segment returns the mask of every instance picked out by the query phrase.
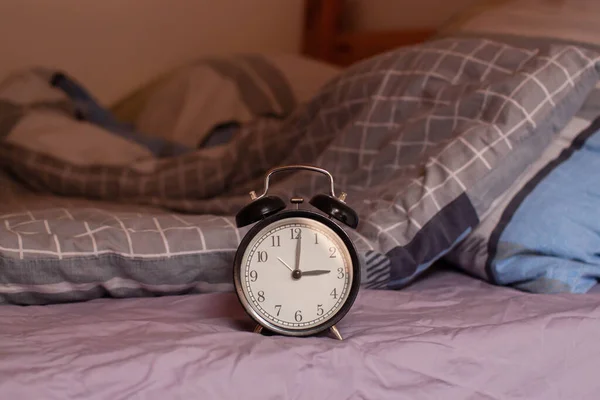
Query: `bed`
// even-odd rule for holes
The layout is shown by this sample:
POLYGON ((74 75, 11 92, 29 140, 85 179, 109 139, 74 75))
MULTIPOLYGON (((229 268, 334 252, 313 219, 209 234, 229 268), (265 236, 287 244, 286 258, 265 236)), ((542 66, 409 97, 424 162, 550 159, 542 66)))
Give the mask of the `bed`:
MULTIPOLYGON (((596 336, 600 325, 598 191, 600 160, 600 47, 596 33, 600 8, 591 1, 489 1, 466 10, 436 32, 346 32, 340 22, 349 1, 307 1, 303 55, 249 53, 204 57, 168 70, 109 105, 102 104, 72 73, 47 66, 16 71, 0 84, 1 184, 0 228, 0 398, 85 398, 438 399, 596 399, 600 386, 595 375, 600 349, 596 336), (258 334, 233 292, 232 261, 245 229, 236 227, 234 214, 249 201, 248 192, 260 190, 266 172, 277 165, 310 164, 329 170, 360 218, 359 228, 347 231, 359 253, 362 283, 355 305, 338 326, 345 340, 322 337, 297 338, 258 334)), ((272 190, 287 199, 327 191, 327 183, 310 174, 294 173, 272 183, 272 190)))

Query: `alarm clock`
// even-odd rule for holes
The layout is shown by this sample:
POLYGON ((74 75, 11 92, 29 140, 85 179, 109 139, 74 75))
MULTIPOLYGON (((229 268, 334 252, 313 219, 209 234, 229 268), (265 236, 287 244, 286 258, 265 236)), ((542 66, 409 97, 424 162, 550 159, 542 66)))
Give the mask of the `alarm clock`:
POLYGON ((318 167, 303 165, 291 165, 272 169, 267 172, 264 182, 264 192, 258 197, 255 192, 250 192, 251 201, 236 214, 236 224, 238 228, 254 224, 241 241, 234 258, 233 271, 235 291, 240 302, 247 313, 256 323, 255 332, 299 337, 315 335, 328 331, 337 339, 342 340, 342 336, 335 325, 344 317, 353 305, 360 286, 360 267, 357 252, 351 240, 339 223, 354 229, 358 226, 359 219, 357 213, 346 204, 346 193, 335 196, 333 176, 327 171, 318 167), (329 179, 329 193, 318 193, 308 202, 316 211, 299 209, 305 199, 297 197, 289 199, 290 207, 279 197, 268 194, 270 178, 276 173, 296 170, 310 171, 324 175, 329 179))

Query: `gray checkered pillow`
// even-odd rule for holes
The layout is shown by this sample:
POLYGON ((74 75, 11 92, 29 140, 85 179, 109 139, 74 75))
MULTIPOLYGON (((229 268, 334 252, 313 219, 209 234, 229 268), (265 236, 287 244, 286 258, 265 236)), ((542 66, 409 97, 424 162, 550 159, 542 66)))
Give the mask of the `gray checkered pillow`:
MULTIPOLYGON (((283 121, 258 120, 243 129, 238 139, 215 152, 209 150, 122 167, 74 165, 11 145, 0 147, 0 157, 12 174, 41 192, 62 195, 46 197, 48 204, 39 203, 40 195, 15 194, 4 206, 0 229, 0 256, 4 262, 0 272, 0 294, 5 300, 27 304, 91 298, 106 294, 121 296, 191 292, 197 290, 229 290, 231 265, 235 249, 245 231, 234 228, 231 216, 248 201, 247 191, 260 190, 264 171, 276 165, 302 163, 318 165, 332 172, 340 190, 347 191, 349 204, 357 210, 362 220, 357 230, 349 232, 360 252, 365 288, 400 288, 410 283, 471 232, 528 165, 538 158, 556 133, 573 117, 598 80, 598 53, 568 45, 518 46, 475 38, 447 39, 383 54, 349 68, 323 88, 311 101, 283 121)), ((300 174, 278 181, 272 189, 282 195, 309 195, 326 190, 326 183, 316 176, 300 174)))

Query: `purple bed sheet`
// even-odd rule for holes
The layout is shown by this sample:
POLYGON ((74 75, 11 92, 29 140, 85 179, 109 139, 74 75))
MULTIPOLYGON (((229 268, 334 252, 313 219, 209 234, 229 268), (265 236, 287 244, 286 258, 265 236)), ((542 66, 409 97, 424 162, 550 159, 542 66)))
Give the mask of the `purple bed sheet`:
POLYGON ((250 333, 252 326, 232 293, 226 293, 115 300, 105 299, 82 303, 32 307, 0 306, 0 399, 336 399, 597 399, 600 394, 600 292, 581 295, 534 295, 489 285, 456 273, 442 271, 400 292, 362 290, 355 306, 339 326, 346 339, 342 342, 326 337, 296 339, 250 333))

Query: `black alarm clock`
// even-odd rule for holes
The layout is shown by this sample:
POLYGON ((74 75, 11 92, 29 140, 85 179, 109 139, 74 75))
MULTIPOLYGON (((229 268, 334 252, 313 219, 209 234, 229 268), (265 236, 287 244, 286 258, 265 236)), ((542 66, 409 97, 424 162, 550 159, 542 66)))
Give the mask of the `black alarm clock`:
POLYGON ((292 165, 272 169, 266 174, 263 194, 250 193, 252 201, 240 210, 235 217, 238 228, 255 224, 242 239, 235 256, 233 275, 236 292, 242 306, 257 325, 254 331, 260 333, 270 333, 291 336, 309 336, 328 331, 341 341, 342 337, 335 325, 344 317, 353 305, 360 286, 360 267, 357 252, 351 240, 338 222, 354 229, 359 224, 357 213, 345 203, 346 193, 335 196, 333 176, 324 169, 303 165, 292 165), (328 194, 320 193, 310 199, 309 204, 321 212, 299 209, 299 205, 305 201, 301 198, 290 198, 291 209, 286 209, 286 202, 278 197, 268 194, 270 177, 280 171, 307 170, 325 175, 329 178, 330 189, 328 194))

